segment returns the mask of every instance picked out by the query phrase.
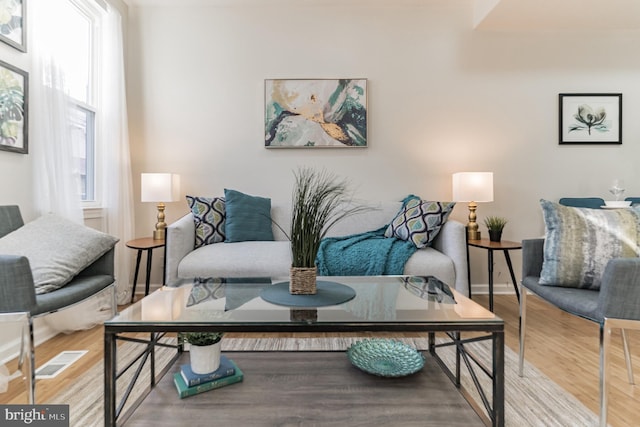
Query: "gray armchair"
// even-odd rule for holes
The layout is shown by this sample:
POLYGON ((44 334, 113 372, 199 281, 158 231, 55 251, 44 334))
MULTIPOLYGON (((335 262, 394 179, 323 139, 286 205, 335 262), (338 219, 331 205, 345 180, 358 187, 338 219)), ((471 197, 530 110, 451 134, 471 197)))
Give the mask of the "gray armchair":
POLYGON ((594 290, 543 285, 539 284, 543 261, 544 239, 523 240, 523 270, 520 291, 520 338, 519 375, 523 376, 523 366, 525 351, 527 290, 564 311, 600 324, 600 426, 607 427, 607 373, 610 338, 612 329, 621 329, 628 374, 629 383, 634 384, 633 372, 625 329, 640 329, 640 258, 612 258, 605 267, 599 291, 594 290))
MULTIPOLYGON (((115 316, 116 308, 114 277, 114 246, 107 252, 78 274, 68 283, 61 288, 51 292, 36 295, 31 267, 27 257, 9 254, 0 254, 0 313, 24 312, 28 314, 29 320, 29 366, 27 378, 29 385, 29 399, 31 404, 35 403, 35 360, 33 336, 33 318, 66 308, 83 301, 99 292, 111 287, 112 295, 112 312, 115 316)), ((0 206, 0 238, 19 228, 24 225, 18 206, 0 206)), ((19 360, 21 365, 23 358, 22 353, 19 360)))

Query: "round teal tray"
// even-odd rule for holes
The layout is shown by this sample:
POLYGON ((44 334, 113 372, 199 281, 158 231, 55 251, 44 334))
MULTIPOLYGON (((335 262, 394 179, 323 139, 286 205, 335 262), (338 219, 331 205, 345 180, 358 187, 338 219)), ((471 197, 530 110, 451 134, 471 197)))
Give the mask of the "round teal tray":
POLYGON ((424 364, 424 358, 422 354, 415 349, 408 345, 398 341, 387 339, 368 339, 354 343, 348 348, 347 353, 349 359, 353 365, 366 372, 375 375, 385 377, 400 377, 412 374, 423 368, 424 364))

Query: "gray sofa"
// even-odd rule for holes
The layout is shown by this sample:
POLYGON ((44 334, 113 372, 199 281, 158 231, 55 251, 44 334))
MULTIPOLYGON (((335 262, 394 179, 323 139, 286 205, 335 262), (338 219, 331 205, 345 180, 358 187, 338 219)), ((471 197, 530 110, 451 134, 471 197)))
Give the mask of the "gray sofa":
MULTIPOLYGON (((189 213, 168 226, 166 231, 165 264, 165 282, 170 285, 182 279, 213 277, 288 277, 291 264, 290 244, 282 230, 290 230, 290 204, 272 202, 271 213, 273 224, 274 241, 251 241, 231 243, 222 242, 206 245, 195 249, 195 226, 193 214, 189 213)), ((404 274, 422 276, 432 275, 452 286, 464 295, 468 295, 467 252, 464 224, 449 219, 443 226, 433 243, 432 247, 417 250, 409 259, 404 268, 404 274)), ((380 203, 365 203, 373 209, 343 219, 330 229, 327 237, 351 235, 375 230, 388 224, 397 214, 402 205, 402 202, 384 202, 380 203)))
MULTIPOLYGON (((30 343, 30 361, 31 372, 30 379, 30 402, 35 403, 35 384, 33 367, 35 367, 33 340, 33 317, 54 312, 78 303, 110 287, 113 291, 112 304, 112 312, 115 316, 116 308, 114 278, 114 249, 117 239, 111 238, 104 241, 105 248, 110 247, 105 253, 83 269, 61 288, 46 293, 36 294, 36 288, 34 284, 34 273, 27 256, 8 253, 0 245, 0 313, 25 312, 29 314, 30 343)), ((19 230, 24 224, 18 206, 0 206, 0 241, 4 238, 10 239, 12 232, 19 230)), ((51 258, 56 259, 57 254, 51 252, 51 258)), ((69 237, 62 233, 61 240, 69 237)), ((35 244, 43 243, 36 240, 35 244)))

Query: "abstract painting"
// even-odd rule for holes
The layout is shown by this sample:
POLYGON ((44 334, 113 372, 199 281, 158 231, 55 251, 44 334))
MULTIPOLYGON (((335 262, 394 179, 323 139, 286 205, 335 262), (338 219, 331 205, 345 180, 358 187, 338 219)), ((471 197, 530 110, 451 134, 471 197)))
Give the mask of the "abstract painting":
POLYGON ((26 154, 28 152, 27 139, 28 124, 27 119, 28 79, 28 73, 2 61, 0 61, 0 150, 3 150, 26 154))
POLYGON ((622 144, 622 94, 616 93, 604 93, 602 94, 559 94, 559 144, 622 144))
POLYGON ((25 0, 0 0, 0 41, 5 43, 23 52, 26 52, 26 27, 25 0))
POLYGON ((265 147, 276 148, 367 147, 367 79, 271 79, 265 81, 265 147))

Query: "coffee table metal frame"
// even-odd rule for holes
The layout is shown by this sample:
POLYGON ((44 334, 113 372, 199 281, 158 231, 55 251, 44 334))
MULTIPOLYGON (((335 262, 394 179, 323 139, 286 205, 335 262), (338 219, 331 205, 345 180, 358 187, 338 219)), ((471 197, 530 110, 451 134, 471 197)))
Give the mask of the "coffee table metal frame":
MULTIPOLYGON (((424 332, 428 334, 429 352, 453 383, 476 410, 487 425, 504 427, 504 322, 496 317, 481 321, 477 320, 449 322, 419 321, 407 321, 387 322, 359 320, 355 321, 315 322, 311 321, 249 322, 242 323, 222 320, 210 321, 155 322, 121 319, 117 316, 104 324, 104 416, 105 426, 122 425, 150 391, 181 355, 184 348, 179 344, 168 343, 161 339, 168 333, 196 332, 289 333, 332 333, 373 332, 424 332), (141 343, 144 348, 132 361, 118 371, 117 364, 117 340, 141 343), (148 361, 150 372, 150 383, 146 393, 139 397, 130 410, 123 414, 123 409, 138 378, 148 361), (461 386, 461 361, 465 365, 480 396, 486 413, 482 413, 470 396, 461 386), (490 340, 492 347, 492 359, 489 366, 466 348, 467 343, 490 340), (158 346, 176 348, 176 355, 160 372, 156 372, 155 350, 158 346), (127 387, 120 402, 116 402, 117 379, 135 366, 136 372, 127 387), (456 357, 454 370, 450 369, 441 358, 437 349, 455 345, 456 357), (476 368, 492 380, 491 400, 478 379, 476 368), (451 341, 436 343, 435 333, 444 333, 451 341), (133 333, 149 333, 149 339, 127 336, 133 333), (473 333, 471 337, 462 338, 463 331, 473 333)), ((350 278, 332 279, 348 284, 350 278)), ((473 301, 466 299, 465 304, 474 304, 483 309, 473 301)), ((384 276, 386 281, 389 277, 401 276, 384 276)), ((461 297, 456 292, 456 299, 461 297)), ((140 300, 134 305, 142 304, 140 300)))

